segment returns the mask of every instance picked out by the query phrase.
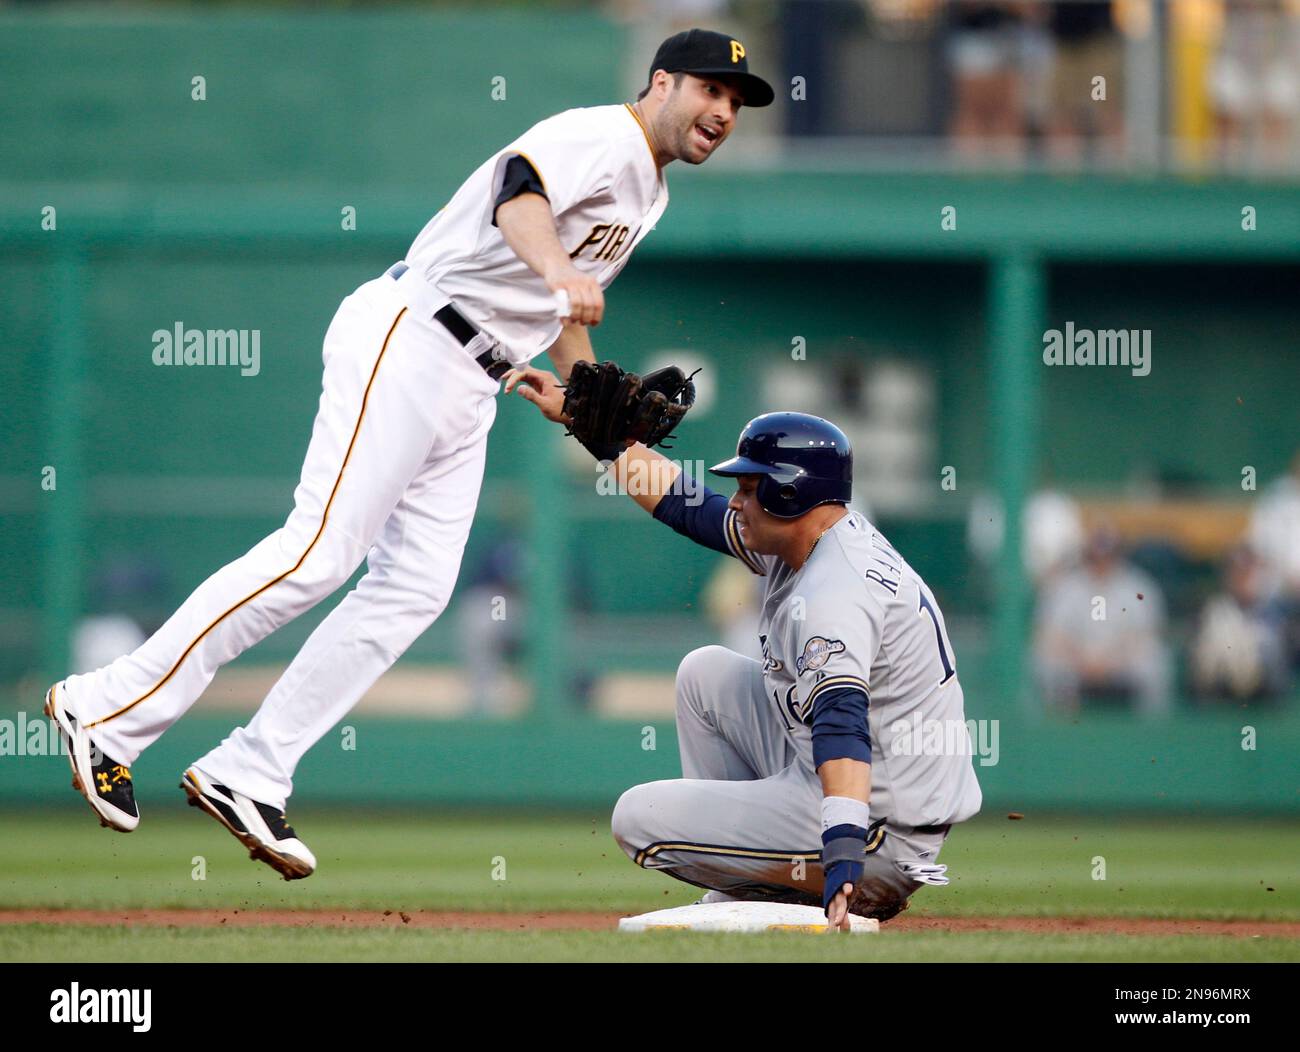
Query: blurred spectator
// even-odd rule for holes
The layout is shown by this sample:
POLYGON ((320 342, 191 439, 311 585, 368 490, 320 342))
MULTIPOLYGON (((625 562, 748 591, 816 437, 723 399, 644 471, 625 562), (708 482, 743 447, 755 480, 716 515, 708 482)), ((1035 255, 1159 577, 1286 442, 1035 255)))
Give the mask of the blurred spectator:
MULTIPOLYGON (((1076 563, 1083 547, 1084 533, 1082 514, 1076 501, 1068 495, 1049 486, 1035 492, 1025 504, 1022 520, 1022 558, 1036 588, 1042 589, 1050 578, 1076 563)), ((992 494, 985 491, 976 495, 971 504, 967 526, 967 543, 972 552, 984 563, 993 565, 1001 548, 1005 523, 1002 505, 992 494)))
POLYGON ((516 538, 508 537, 492 546, 456 600, 457 623, 463 671, 471 685, 470 707, 473 715, 495 717, 510 715, 514 704, 510 668, 521 652, 527 620, 527 612, 518 585, 522 578, 523 547, 516 538))
POLYGON ((950 129, 954 147, 963 156, 984 156, 1019 157, 1023 149, 1024 109, 1021 64, 1026 14, 1032 5, 1014 2, 978 2, 974 0, 954 0, 946 9, 948 34, 947 55, 953 81, 954 98, 950 129))
POLYGON ((1290 677, 1286 653, 1283 610, 1272 593, 1267 567, 1249 547, 1240 547, 1229 553, 1224 570, 1224 591, 1208 600, 1190 648, 1190 668, 1193 690, 1201 698, 1237 700, 1274 699, 1287 692, 1290 677))
POLYGON ((1023 545, 1024 560, 1036 587, 1041 587, 1062 570, 1075 564, 1083 547, 1084 533, 1082 516, 1078 504, 1068 495, 1052 489, 1044 489, 1035 493, 1025 505, 1023 545))
POLYGON ((1035 637, 1035 662, 1040 687, 1048 704, 1068 712, 1076 711, 1082 702, 1105 700, 1133 701, 1138 711, 1147 716, 1165 714, 1169 707, 1169 682, 1163 595, 1152 578, 1123 559, 1117 534, 1105 527, 1091 532, 1084 550, 1082 565, 1048 583, 1040 596, 1035 637))
POLYGON ((1021 84, 1022 108, 1022 134, 1035 141, 1040 140, 1045 134, 1051 115, 1052 81, 1055 63, 1055 49, 1049 25, 1050 8, 1046 3, 1034 2, 1026 5, 1019 32, 1018 60, 1021 84))
POLYGON ((71 640, 72 672, 84 674, 98 670, 140 646, 163 621, 156 611, 166 607, 167 575, 162 563, 155 554, 142 551, 137 554, 113 555, 96 571, 90 585, 96 610, 75 622, 71 640))
POLYGON ((1120 94, 1124 58, 1122 40, 1113 24, 1111 0, 1067 0, 1051 3, 1048 18, 1053 47, 1048 146, 1053 158, 1079 160, 1085 140, 1098 146, 1102 141, 1117 150, 1122 129, 1122 98, 1120 94), (1094 81, 1098 77, 1104 78, 1104 99, 1095 98, 1094 81))
POLYGON ((1292 0, 1234 0, 1226 5, 1224 29, 1219 49, 1209 73, 1209 87, 1217 115, 1221 151, 1225 160, 1279 166, 1286 163, 1297 113, 1300 109, 1300 11, 1292 0))
POLYGON ((863 24, 863 12, 856 0, 784 0, 778 6, 779 45, 787 84, 794 84, 794 78, 800 78, 805 90, 786 107, 786 133, 791 136, 814 136, 832 134, 835 130, 829 125, 834 92, 843 88, 833 87, 835 43, 847 33, 863 24))
POLYGON ((1292 457, 1290 472, 1270 485, 1261 496, 1252 514, 1247 533, 1249 543, 1280 587, 1280 600, 1289 622, 1289 660, 1294 667, 1300 667, 1300 449, 1292 457))
POLYGON ((1293 456, 1289 473, 1272 483, 1261 496, 1253 512, 1248 529, 1249 543, 1270 570, 1276 574, 1287 598, 1300 601, 1300 449, 1293 456))

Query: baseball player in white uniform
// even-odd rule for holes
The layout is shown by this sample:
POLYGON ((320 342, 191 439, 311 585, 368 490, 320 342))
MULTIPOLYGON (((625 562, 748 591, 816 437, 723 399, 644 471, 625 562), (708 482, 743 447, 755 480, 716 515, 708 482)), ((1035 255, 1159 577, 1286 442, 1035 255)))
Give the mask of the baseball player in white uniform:
MULTIPOLYGON (((803 413, 769 413, 753 419, 741 433, 736 456, 710 470, 739 481, 731 500, 690 479, 660 454, 635 444, 610 465, 621 488, 657 519, 704 546, 734 557, 765 579, 760 621, 761 662, 716 645, 694 650, 681 662, 676 681, 676 717, 683 778, 634 786, 621 796, 612 814, 613 837, 636 863, 710 890, 703 901, 756 898, 822 904, 833 927, 847 929, 849 911, 885 921, 904 908, 915 889, 949 882, 937 857, 951 826, 975 815, 982 804, 956 663, 941 612, 928 586, 872 523, 851 508, 852 453, 844 432, 826 420, 803 413)), ((562 418, 554 378, 531 369, 518 390, 552 419, 562 418)))
POLYGON ((671 161, 706 162, 734 129, 740 107, 770 105, 772 88, 749 71, 743 45, 725 35, 692 29, 664 41, 651 64, 648 84, 635 103, 568 110, 537 124, 482 164, 416 238, 405 259, 345 298, 325 335, 323 389, 292 511, 285 525, 201 584, 156 633, 137 650, 90 674, 70 676, 47 691, 46 709, 68 740, 74 783, 106 826, 128 832, 139 823, 129 766, 198 699, 221 666, 337 589, 365 558, 367 573, 311 635, 250 721, 186 770, 181 783, 191 802, 221 822, 258 858, 291 880, 312 874, 317 861, 283 816, 297 762, 442 612, 453 590, 479 492, 501 378, 545 350, 563 378, 577 359, 595 359, 587 329, 602 320, 603 293, 662 214, 669 198, 663 170, 671 161))

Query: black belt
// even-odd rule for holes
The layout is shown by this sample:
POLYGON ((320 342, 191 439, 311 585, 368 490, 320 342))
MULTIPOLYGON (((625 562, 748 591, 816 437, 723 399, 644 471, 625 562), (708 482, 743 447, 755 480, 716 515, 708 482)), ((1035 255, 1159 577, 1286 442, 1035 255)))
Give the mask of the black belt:
MULTIPOLYGON (((464 347, 480 334, 480 330, 461 314, 452 304, 449 303, 434 313, 433 317, 464 347)), ((493 350, 489 348, 478 355, 474 360, 493 380, 499 380, 512 368, 509 362, 494 357, 493 350)), ((405 262, 398 262, 388 269, 387 276, 396 281, 410 268, 405 262)))

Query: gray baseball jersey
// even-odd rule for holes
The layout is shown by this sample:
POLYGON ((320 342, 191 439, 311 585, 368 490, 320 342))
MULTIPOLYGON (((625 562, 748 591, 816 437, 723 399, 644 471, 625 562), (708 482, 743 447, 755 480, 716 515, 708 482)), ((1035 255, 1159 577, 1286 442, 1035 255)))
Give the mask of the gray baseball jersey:
POLYGON ((872 523, 852 509, 820 538, 807 562, 796 572, 777 557, 753 554, 744 547, 730 510, 724 529, 734 554, 766 579, 760 619, 764 687, 768 699, 798 755, 811 759, 813 706, 821 692, 839 687, 858 687, 867 693, 872 756, 870 814, 916 827, 963 822, 978 812, 982 798, 972 761, 972 744, 964 711, 964 700, 943 618, 929 588, 872 523))

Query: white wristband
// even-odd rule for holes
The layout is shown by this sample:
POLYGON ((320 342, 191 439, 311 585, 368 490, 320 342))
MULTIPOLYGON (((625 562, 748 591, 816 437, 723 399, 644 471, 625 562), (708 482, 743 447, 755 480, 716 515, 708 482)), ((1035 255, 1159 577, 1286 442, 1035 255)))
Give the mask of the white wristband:
POLYGON ((867 829, 869 824, 869 804, 856 799, 837 796, 825 796, 822 802, 822 824, 823 832, 838 825, 849 824, 867 829))

